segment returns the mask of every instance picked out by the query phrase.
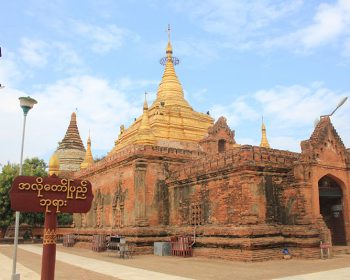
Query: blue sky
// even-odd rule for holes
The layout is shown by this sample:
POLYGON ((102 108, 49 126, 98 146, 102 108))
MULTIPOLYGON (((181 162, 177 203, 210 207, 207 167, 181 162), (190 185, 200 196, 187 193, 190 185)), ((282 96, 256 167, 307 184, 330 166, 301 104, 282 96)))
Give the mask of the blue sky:
MULTIPOLYGON (((343 97, 350 95, 350 0, 326 1, 271 1, 267 0, 255 1, 234 0, 170 1, 31 1, 5 1, 1 4, 0 31, 0 44, 2 51, 0 62, 0 83, 6 86, 0 90, 0 163, 19 162, 22 121, 22 116, 17 97, 29 95, 39 101, 28 117, 24 157, 39 156, 47 161, 66 132, 71 113, 77 109, 78 125, 84 144, 90 129, 93 155, 102 156, 111 150, 118 135, 120 124, 130 125, 134 118, 140 115, 145 91, 149 92, 149 103, 153 102, 163 71, 158 59, 164 56, 167 39, 167 24, 171 25, 171 38, 175 55, 181 59, 176 71, 185 91, 185 96, 195 110, 203 112, 209 111, 213 117, 225 116, 231 128, 235 130, 236 140, 239 144, 259 145, 261 134, 261 116, 264 116, 269 141, 273 148, 300 151, 300 141, 308 139, 319 116, 330 113, 343 97)), ((350 147, 350 101, 347 101, 331 119, 346 146, 350 147)))

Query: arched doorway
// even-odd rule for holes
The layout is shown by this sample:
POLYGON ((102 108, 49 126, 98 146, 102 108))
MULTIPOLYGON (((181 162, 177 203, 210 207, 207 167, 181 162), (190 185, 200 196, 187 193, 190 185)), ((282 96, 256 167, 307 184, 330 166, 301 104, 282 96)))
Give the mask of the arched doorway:
POLYGON ((343 197, 342 190, 340 186, 332 177, 327 175, 321 178, 318 183, 319 190, 319 194, 320 212, 327 226, 331 232, 333 245, 346 245, 346 241, 344 224, 343 209, 342 199, 343 197))

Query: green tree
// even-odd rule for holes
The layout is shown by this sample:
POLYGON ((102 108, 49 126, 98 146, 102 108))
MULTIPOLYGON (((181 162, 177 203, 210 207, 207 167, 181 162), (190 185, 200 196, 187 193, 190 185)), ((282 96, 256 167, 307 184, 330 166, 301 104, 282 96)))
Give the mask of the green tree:
MULTIPOLYGON (((19 164, 13 164, 9 163, 3 167, 0 176, 0 227, 4 232, 9 225, 14 222, 14 212, 12 209, 11 211, 9 193, 12 183, 14 179, 19 173, 19 164)), ((30 176, 47 176, 46 167, 46 163, 41 159, 36 157, 29 159, 25 159, 22 167, 23 169, 23 175, 30 176)), ((44 217, 43 213, 21 213, 20 223, 26 223, 32 225, 42 225, 44 221, 44 217)))
POLYGON ((7 227, 7 226, 14 222, 14 216, 10 206, 9 192, 14 178, 18 175, 19 171, 19 166, 15 164, 12 164, 8 163, 7 165, 3 166, 2 171, 0 174, 0 227, 4 233, 7 227))
POLYGON ((59 213, 57 217, 58 225, 71 225, 73 221, 73 215, 70 213, 59 213))

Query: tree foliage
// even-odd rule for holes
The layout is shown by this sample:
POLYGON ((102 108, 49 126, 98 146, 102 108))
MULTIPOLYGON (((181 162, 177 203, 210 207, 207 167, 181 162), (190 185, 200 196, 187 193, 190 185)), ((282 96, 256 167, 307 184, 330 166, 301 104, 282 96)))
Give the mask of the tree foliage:
POLYGON ((71 225, 73 221, 73 215, 70 213, 59 213, 57 217, 58 225, 71 225))
POLYGON ((8 163, 7 165, 3 166, 2 171, 0 174, 0 228, 4 229, 8 228, 6 227, 12 223, 13 223, 14 219, 13 211, 11 209, 9 196, 9 192, 14 178, 18 175, 19 171, 19 166, 17 165, 8 163))
MULTIPOLYGON (((9 192, 13 181, 15 177, 19 175, 19 164, 15 164, 7 163, 2 169, 0 176, 0 228, 5 229, 12 223, 14 222, 14 212, 11 208, 10 203, 9 192)), ((46 167, 46 163, 41 159, 36 157, 25 160, 22 167, 22 174, 28 176, 47 176, 46 167)), ((21 213, 20 223, 26 223, 34 226, 37 225, 42 225, 44 221, 44 217, 43 213, 21 213)))

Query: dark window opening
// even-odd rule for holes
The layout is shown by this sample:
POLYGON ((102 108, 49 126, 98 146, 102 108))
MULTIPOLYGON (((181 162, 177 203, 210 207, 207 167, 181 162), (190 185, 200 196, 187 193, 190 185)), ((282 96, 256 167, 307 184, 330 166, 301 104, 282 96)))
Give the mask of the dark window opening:
POLYGON ((221 138, 218 142, 218 152, 221 153, 225 151, 226 147, 226 141, 222 139, 221 138))

